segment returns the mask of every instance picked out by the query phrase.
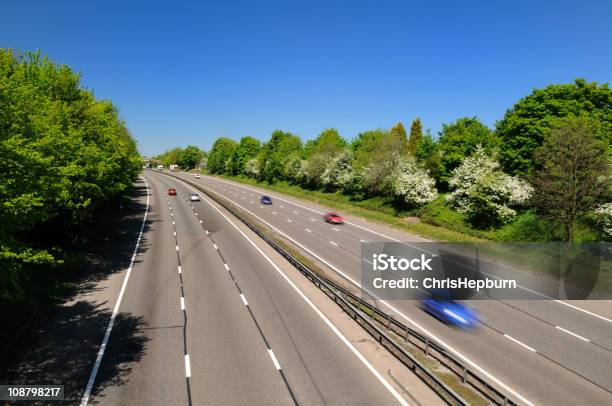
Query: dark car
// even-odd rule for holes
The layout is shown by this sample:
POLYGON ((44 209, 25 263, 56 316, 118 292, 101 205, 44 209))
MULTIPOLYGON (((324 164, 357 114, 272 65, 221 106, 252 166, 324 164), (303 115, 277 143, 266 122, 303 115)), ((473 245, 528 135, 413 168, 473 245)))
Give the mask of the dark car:
POLYGON ((176 196, 177 194, 177 192, 175 188, 169 188, 168 191, 168 195, 172 196, 176 196))
POLYGON ((479 320, 477 314, 471 309, 459 302, 452 300, 435 298, 431 297, 426 299, 421 302, 421 305, 424 310, 440 320, 446 323, 465 329, 471 329, 477 326, 479 320))
POLYGON ((343 224, 344 222, 344 218, 337 213, 333 212, 331 212, 324 215, 324 220, 329 223, 334 224, 343 224))
POLYGON ((271 197, 263 195, 260 199, 260 203, 264 205, 271 205, 272 203, 272 201, 271 197))

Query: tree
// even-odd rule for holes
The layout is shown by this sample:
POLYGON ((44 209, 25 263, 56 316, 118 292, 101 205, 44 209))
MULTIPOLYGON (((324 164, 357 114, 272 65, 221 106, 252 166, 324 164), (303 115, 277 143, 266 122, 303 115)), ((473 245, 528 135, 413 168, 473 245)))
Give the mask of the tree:
POLYGON ((213 173, 226 173, 228 168, 227 169, 228 160, 230 160, 233 153, 237 146, 237 142, 225 137, 221 137, 215 141, 208 155, 207 170, 213 173))
POLYGON ((327 167, 328 163, 342 151, 346 144, 336 129, 331 128, 321 132, 314 142, 308 145, 308 153, 304 169, 304 181, 306 185, 313 187, 317 187, 322 185, 321 177, 327 167))
POLYGON ((260 150, 261 146, 260 142, 256 139, 252 137, 246 136, 241 139, 239 143, 232 156, 231 173, 234 175, 244 174, 245 165, 248 161, 256 157, 260 150))
POLYGON ((414 155, 419 147, 423 139, 422 128, 422 124, 420 118, 416 118, 411 124, 410 137, 408 143, 407 149, 410 154, 414 155))
POLYGON ((536 89, 528 96, 519 100, 496 125, 496 130, 501 140, 500 160, 507 173, 525 175, 533 174, 534 167, 533 152, 542 144, 546 131, 557 123, 560 118, 571 116, 587 115, 600 124, 593 136, 605 143, 608 150, 612 144, 612 91, 607 84, 600 85, 596 82, 588 83, 583 79, 578 79, 572 84, 550 85, 542 89, 536 89))
POLYGON ((411 207, 417 207, 428 203, 436 199, 438 195, 435 185, 435 181, 431 178, 425 169, 415 162, 413 158, 409 159, 402 159, 392 175, 392 179, 393 191, 396 197, 400 198, 406 204, 411 207))
POLYGON ((401 122, 399 122, 391 128, 389 132, 389 142, 392 143, 400 154, 406 154, 408 151, 408 140, 405 128, 401 122))
POLYGON ((168 150, 161 154, 155 157, 155 159, 160 160, 163 165, 167 167, 172 164, 178 164, 181 155, 183 151, 183 149, 179 147, 175 147, 175 148, 168 150))
POLYGON ((535 191, 533 202, 541 215, 556 220, 562 227, 564 241, 573 241, 575 220, 581 215, 595 208, 605 194, 611 181, 609 153, 606 152, 606 145, 595 136, 599 130, 597 121, 587 116, 580 117, 567 117, 556 122, 545 134, 543 144, 536 150, 535 157, 539 170, 534 176, 535 191))
POLYGON ((196 168, 203 158, 204 154, 198 147, 193 145, 189 145, 181 152, 179 156, 177 161, 179 166, 183 169, 189 170, 190 169, 196 168))
POLYGON ((464 158, 475 152, 479 145, 488 153, 492 153, 498 145, 498 140, 492 131, 483 124, 475 117, 463 117, 450 124, 443 124, 443 130, 439 133, 438 148, 440 155, 440 172, 439 181, 442 186, 446 186, 451 176, 454 169, 458 167, 464 158))
POLYGON ((382 130, 371 130, 360 133, 352 142, 351 146, 354 156, 354 166, 356 170, 360 170, 370 164, 373 156, 377 155, 382 145, 382 140, 386 137, 388 133, 382 130))
POLYGON ((499 163, 482 148, 478 147, 474 154, 464 159, 460 166, 455 169, 449 183, 453 191, 446 198, 447 202, 451 203, 461 212, 466 214, 471 223, 480 228, 486 228, 510 222, 516 216, 516 211, 513 207, 524 205, 528 200, 533 192, 533 188, 527 183, 519 178, 508 175, 501 171, 499 163))
POLYGON ((288 132, 284 132, 280 130, 276 130, 272 133, 270 141, 265 144, 261 151, 260 170, 259 176, 261 180, 265 180, 271 183, 283 179, 284 161, 292 152, 301 150, 302 146, 300 138, 288 132))
POLYGON ((343 189, 349 186, 353 179, 353 171, 352 164, 353 158, 351 149, 346 148, 327 163, 327 166, 321 177, 321 182, 325 187, 333 189, 343 189))

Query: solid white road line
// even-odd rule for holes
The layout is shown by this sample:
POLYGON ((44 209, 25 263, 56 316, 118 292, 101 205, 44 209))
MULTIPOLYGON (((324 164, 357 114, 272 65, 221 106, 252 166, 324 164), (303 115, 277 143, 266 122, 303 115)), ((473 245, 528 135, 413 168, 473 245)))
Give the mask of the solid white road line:
POLYGON ((241 292, 240 296, 245 306, 248 306, 248 303, 244 295, 241 292))
POLYGON ((512 341, 529 350, 533 352, 536 352, 536 350, 529 346, 510 336, 506 334, 504 334, 504 336, 512 341))
MULTIPOLYGON (((510 394, 517 398, 522 402, 531 406, 535 406, 534 403, 525 398, 525 397, 483 368, 454 348, 417 322, 407 316, 394 306, 389 303, 385 300, 378 300, 381 303, 427 335, 441 344, 458 357, 478 371, 510 394)), ((247 212, 260 221, 301 248, 339 274, 357 287, 366 291, 359 282, 354 279, 297 241, 252 212, 240 205, 235 203, 238 207, 247 212)), ((214 205, 213 207, 220 212, 214 205)), ((207 200, 210 205, 212 204, 207 200)))
POLYGON ((189 354, 186 354, 185 357, 185 369, 186 377, 189 378, 191 377, 191 373, 190 362, 189 354))
POLYGON ((181 306, 181 310, 185 310, 185 302, 184 297, 182 297, 180 298, 181 306))
POLYGON ((270 264, 280 275, 298 294, 313 310, 336 335, 386 388, 395 398, 400 404, 408 406, 408 404, 395 389, 387 381, 354 346, 337 328, 316 306, 270 258, 233 222, 219 209, 207 199, 203 199, 212 207, 234 227, 270 264))
POLYGON ((274 354, 272 350, 270 349, 268 349, 268 352, 273 362, 275 367, 277 370, 281 370, 281 367, 274 354))
POLYGON ((84 393, 81 402, 81 406, 87 405, 90 397, 97 374, 114 324, 128 281, 132 271, 136 254, 138 251, 147 217, 150 201, 149 188, 148 184, 144 178, 141 178, 145 184, 147 192, 147 201, 144 215, 131 260, 125 276, 116 302, 103 339, 95 361, 84 393))
POLYGON ((577 338, 586 342, 590 342, 590 340, 577 334, 570 331, 559 326, 556 326, 554 327, 560 330, 577 338))

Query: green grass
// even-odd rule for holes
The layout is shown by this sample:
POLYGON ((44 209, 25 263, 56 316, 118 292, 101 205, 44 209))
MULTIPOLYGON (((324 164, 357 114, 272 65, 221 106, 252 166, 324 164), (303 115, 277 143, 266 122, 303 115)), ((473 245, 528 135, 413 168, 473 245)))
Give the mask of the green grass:
POLYGON ((482 238, 454 230, 419 221, 414 221, 406 217, 411 212, 398 212, 391 204, 391 200, 379 197, 358 201, 338 192, 328 192, 321 190, 307 190, 299 186, 281 182, 270 184, 264 182, 260 183, 250 178, 219 175, 223 178, 258 187, 332 207, 339 211, 359 216, 372 221, 392 226, 399 230, 404 231, 437 241, 458 242, 466 241, 471 242, 483 241, 482 238))

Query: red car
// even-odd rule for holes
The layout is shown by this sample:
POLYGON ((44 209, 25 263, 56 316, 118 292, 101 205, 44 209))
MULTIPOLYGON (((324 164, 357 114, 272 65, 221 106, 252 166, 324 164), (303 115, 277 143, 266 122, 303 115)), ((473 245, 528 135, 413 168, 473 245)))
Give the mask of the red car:
POLYGON ((169 188, 168 191, 168 195, 172 196, 176 196, 177 194, 177 192, 175 188, 169 188))
POLYGON ((338 213, 331 212, 324 215, 324 220, 329 223, 334 224, 343 224, 344 222, 344 218, 339 215, 338 213))

